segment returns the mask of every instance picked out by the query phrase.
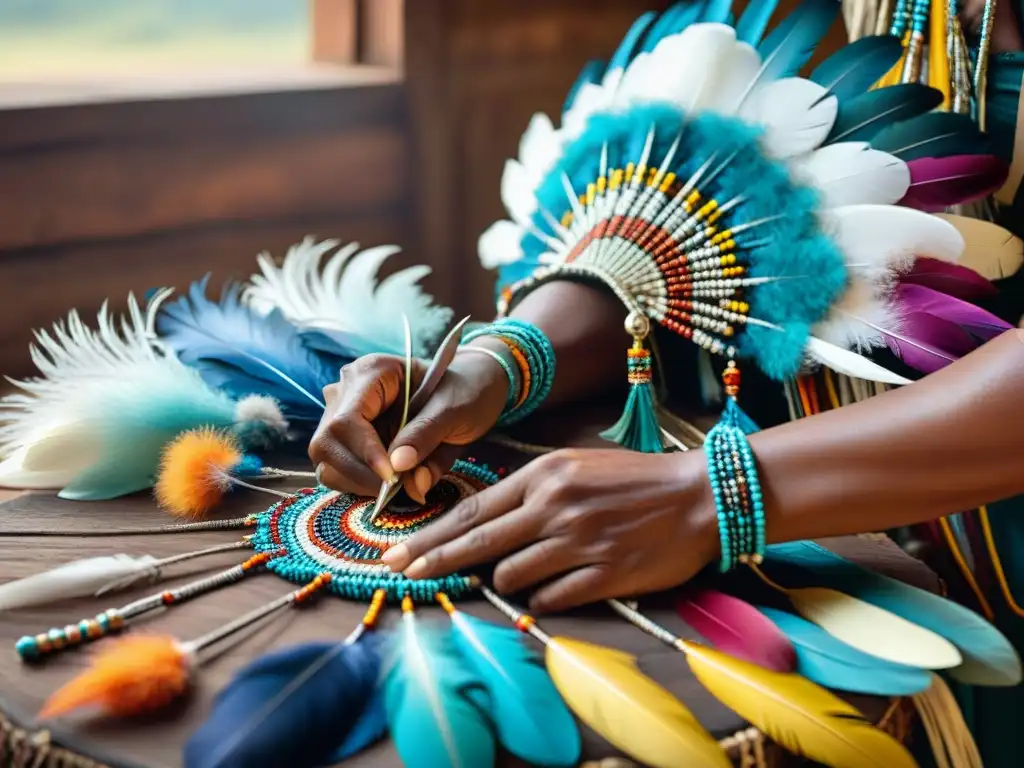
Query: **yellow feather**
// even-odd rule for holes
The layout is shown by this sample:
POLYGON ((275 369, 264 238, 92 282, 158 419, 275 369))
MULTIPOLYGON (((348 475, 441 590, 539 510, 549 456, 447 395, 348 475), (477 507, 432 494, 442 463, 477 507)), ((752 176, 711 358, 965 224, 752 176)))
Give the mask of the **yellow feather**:
POLYGON ((640 671, 633 656, 611 649, 563 637, 553 637, 546 645, 546 662, 549 673, 562 697, 580 719, 610 743, 636 760, 654 768, 677 768, 685 764, 705 768, 731 768, 731 763, 717 743, 689 711, 672 695, 640 671))
POLYGON ((678 647, 683 651, 694 674, 704 687, 724 704, 788 750, 834 768, 914 768, 916 763, 907 750, 893 738, 867 721, 858 710, 817 685, 795 674, 778 673, 696 644, 678 640, 678 647))
POLYGON ((943 669, 955 667, 962 663, 962 656, 956 648, 945 639, 931 631, 910 622, 890 612, 840 592, 825 588, 814 587, 785 590, 794 607, 805 618, 821 627, 850 646, 881 659, 925 669, 943 669))
POLYGON ((986 221, 950 214, 937 214, 958 229, 965 241, 964 252, 958 263, 976 272, 983 277, 990 280, 998 280, 1015 274, 1024 264, 1024 242, 1007 230, 995 224, 986 221))

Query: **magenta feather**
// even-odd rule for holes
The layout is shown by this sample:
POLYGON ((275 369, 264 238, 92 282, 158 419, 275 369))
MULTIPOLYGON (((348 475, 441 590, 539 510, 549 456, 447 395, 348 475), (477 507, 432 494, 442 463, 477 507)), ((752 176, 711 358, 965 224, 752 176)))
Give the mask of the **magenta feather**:
POLYGON ((885 331, 886 343, 893 353, 909 366, 924 373, 931 373, 957 360, 977 347, 978 343, 973 336, 954 322, 923 312, 911 312, 903 315, 899 333, 885 331))
POLYGON ((742 600, 715 590, 702 589, 688 592, 676 602, 676 610, 683 620, 719 650, 763 667, 781 672, 790 672, 795 669, 797 661, 793 645, 777 626, 752 606, 742 600))
POLYGON ((906 316, 916 312, 923 312, 954 323, 981 339, 988 340, 1011 328, 1011 325, 989 312, 969 303, 921 285, 900 283, 895 288, 895 298, 901 315, 906 316))
POLYGON ((907 163, 910 172, 911 182, 906 194, 900 202, 901 205, 928 212, 942 211, 952 206, 974 201, 992 194, 1004 184, 1008 173, 1008 166, 1002 159, 990 155, 962 155, 939 158, 920 158, 907 163))
POLYGON ((916 260, 911 271, 899 277, 901 283, 923 286, 960 299, 968 300, 998 295, 998 290, 991 282, 972 270, 962 266, 931 258, 921 257, 916 260))

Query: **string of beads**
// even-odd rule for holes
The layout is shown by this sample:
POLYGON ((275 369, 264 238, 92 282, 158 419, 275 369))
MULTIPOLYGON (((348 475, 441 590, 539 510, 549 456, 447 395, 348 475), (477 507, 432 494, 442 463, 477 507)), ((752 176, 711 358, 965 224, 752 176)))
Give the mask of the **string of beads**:
POLYGON ((765 519, 762 494, 755 461, 742 422, 741 411, 735 402, 741 375, 731 360, 722 378, 729 400, 721 420, 708 432, 705 445, 709 478, 716 507, 721 549, 720 569, 724 573, 739 564, 750 562, 757 564, 762 561, 766 546, 765 519))
POLYGON ((554 380, 556 359, 553 346, 545 334, 533 324, 514 318, 506 318, 466 334, 465 343, 487 336, 500 340, 511 357, 513 363, 496 358, 508 375, 510 396, 498 422, 498 426, 506 426, 522 420, 535 411, 549 395, 554 380))

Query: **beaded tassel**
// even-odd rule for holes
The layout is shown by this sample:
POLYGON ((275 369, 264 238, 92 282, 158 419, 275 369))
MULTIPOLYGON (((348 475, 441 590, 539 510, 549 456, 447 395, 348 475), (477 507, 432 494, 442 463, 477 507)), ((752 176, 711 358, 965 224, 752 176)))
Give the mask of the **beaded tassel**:
POLYGON ((659 453, 663 451, 660 425, 658 421, 652 382, 653 378, 650 352, 643 345, 644 335, 637 334, 637 330, 650 329, 644 316, 631 314, 626 321, 627 329, 631 329, 634 334, 634 343, 627 353, 628 377, 630 392, 622 415, 615 425, 600 434, 603 439, 619 444, 631 450, 648 453, 659 453))

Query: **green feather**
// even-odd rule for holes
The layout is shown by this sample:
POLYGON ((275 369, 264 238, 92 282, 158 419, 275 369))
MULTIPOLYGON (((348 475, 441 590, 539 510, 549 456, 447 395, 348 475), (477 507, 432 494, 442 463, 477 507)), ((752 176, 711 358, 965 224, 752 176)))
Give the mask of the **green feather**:
POLYGON ((873 36, 862 38, 840 49, 830 56, 813 71, 809 79, 826 88, 839 99, 840 103, 863 94, 884 76, 900 58, 902 47, 898 39, 891 36, 873 36))
POLYGON ((920 84, 910 83, 872 90, 841 103, 835 123, 825 143, 872 141, 884 129, 930 112, 942 103, 942 94, 937 90, 920 84))
POLYGON ((935 112, 917 117, 888 127, 877 134, 871 143, 873 148, 893 155, 907 162, 922 158, 961 155, 990 154, 989 142, 977 128, 970 116, 941 112, 935 112))

